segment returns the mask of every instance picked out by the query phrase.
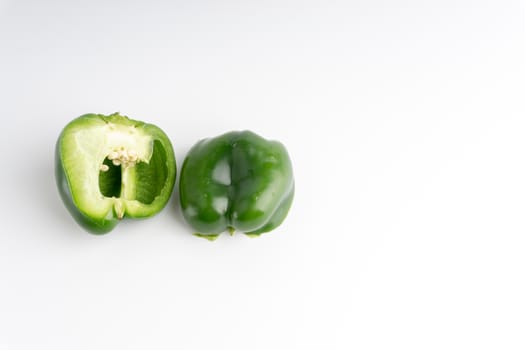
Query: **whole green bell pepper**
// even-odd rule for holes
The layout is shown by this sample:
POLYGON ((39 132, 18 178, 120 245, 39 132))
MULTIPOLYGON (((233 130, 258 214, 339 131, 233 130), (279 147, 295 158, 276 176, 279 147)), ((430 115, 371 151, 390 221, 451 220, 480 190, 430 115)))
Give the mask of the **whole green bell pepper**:
POLYGON ((176 176, 176 164, 172 146, 166 134, 159 127, 127 118, 116 113, 111 115, 87 114, 71 121, 62 131, 56 144, 55 161, 55 173, 58 189, 62 199, 70 213, 80 225, 90 232, 98 234, 106 233, 112 230, 121 218, 125 217, 136 218, 150 217, 160 211, 167 203, 172 192, 176 176))
POLYGON ((184 217, 191 226, 197 231, 196 235, 212 240, 227 229, 231 232, 238 230, 250 236, 256 236, 274 229, 283 222, 291 206, 294 194, 294 180, 291 162, 285 147, 279 142, 267 140, 249 131, 231 132, 217 137, 201 140, 191 148, 182 166, 180 181, 180 202, 184 217))

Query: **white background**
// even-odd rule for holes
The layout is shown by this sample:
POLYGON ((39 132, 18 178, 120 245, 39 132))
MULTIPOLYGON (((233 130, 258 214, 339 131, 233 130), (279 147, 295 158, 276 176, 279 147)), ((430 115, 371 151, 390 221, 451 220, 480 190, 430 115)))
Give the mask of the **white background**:
POLYGON ((525 134, 525 3, 520 1, 111 1, 12 1, 0 1, 0 103, 2 164, 0 212, 0 349, 484 349, 525 349, 525 134), (88 112, 109 114, 115 111, 159 126, 172 138, 179 167, 190 147, 199 139, 245 128, 284 143, 292 157, 296 179, 296 197, 288 218, 280 228, 258 239, 224 235, 212 243, 192 236, 180 213, 177 189, 166 209, 152 220, 122 223, 107 236, 90 235, 76 225, 59 199, 53 175, 54 145, 60 130, 73 118, 88 112))

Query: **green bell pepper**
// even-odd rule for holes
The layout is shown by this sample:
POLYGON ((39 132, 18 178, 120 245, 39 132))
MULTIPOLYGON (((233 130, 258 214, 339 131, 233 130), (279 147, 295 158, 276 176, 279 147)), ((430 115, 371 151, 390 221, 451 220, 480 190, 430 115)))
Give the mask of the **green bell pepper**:
POLYGON ((294 194, 294 180, 291 162, 285 147, 277 141, 269 141, 249 131, 230 132, 217 137, 201 140, 191 148, 182 166, 180 181, 180 202, 184 217, 191 226, 197 231, 196 235, 212 240, 217 238, 219 234, 228 229, 232 234, 236 229, 250 236, 256 236, 274 229, 283 222, 291 206, 294 194))
POLYGON ((55 161, 55 176, 59 192, 66 207, 77 222, 90 233, 102 234, 111 231, 123 217, 142 218, 149 217, 159 212, 167 203, 172 192, 176 176, 176 164, 172 146, 166 134, 159 127, 127 118, 116 113, 111 115, 87 114, 71 121, 62 131, 56 144, 55 161))

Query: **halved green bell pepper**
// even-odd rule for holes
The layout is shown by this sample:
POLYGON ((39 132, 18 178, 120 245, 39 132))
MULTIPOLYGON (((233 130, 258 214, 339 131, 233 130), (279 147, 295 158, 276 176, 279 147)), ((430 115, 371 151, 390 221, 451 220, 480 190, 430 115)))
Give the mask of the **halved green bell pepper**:
POLYGON ((100 234, 110 232, 123 217, 142 218, 149 217, 159 212, 167 203, 172 192, 176 176, 176 164, 172 146, 166 134, 159 127, 127 118, 116 113, 108 116, 97 114, 86 114, 70 122, 62 131, 56 144, 55 161, 55 176, 60 195, 67 208, 76 221, 89 232, 100 234))
POLYGON ((180 181, 180 202, 184 217, 191 226, 197 231, 196 235, 214 240, 221 232, 239 230, 250 236, 256 236, 274 229, 283 222, 291 206, 294 194, 294 180, 291 162, 285 147, 277 141, 269 141, 249 131, 231 132, 217 137, 201 140, 191 148, 182 166, 180 181))

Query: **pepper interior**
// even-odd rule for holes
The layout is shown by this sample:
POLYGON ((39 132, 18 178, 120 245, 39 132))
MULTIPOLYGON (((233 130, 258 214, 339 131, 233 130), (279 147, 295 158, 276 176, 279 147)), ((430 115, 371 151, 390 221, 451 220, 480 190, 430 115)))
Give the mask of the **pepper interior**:
POLYGON ((153 153, 148 163, 140 160, 132 167, 136 169, 124 168, 120 165, 116 165, 106 157, 103 163, 109 168, 105 171, 99 171, 99 188, 101 193, 106 197, 113 197, 117 198, 121 197, 123 187, 122 180, 124 171, 133 171, 134 184, 127 184, 135 187, 134 198, 125 198, 129 200, 136 200, 145 204, 151 204, 154 200, 161 192, 165 184, 168 175, 167 160, 166 152, 160 141, 155 140, 153 144, 153 153))

